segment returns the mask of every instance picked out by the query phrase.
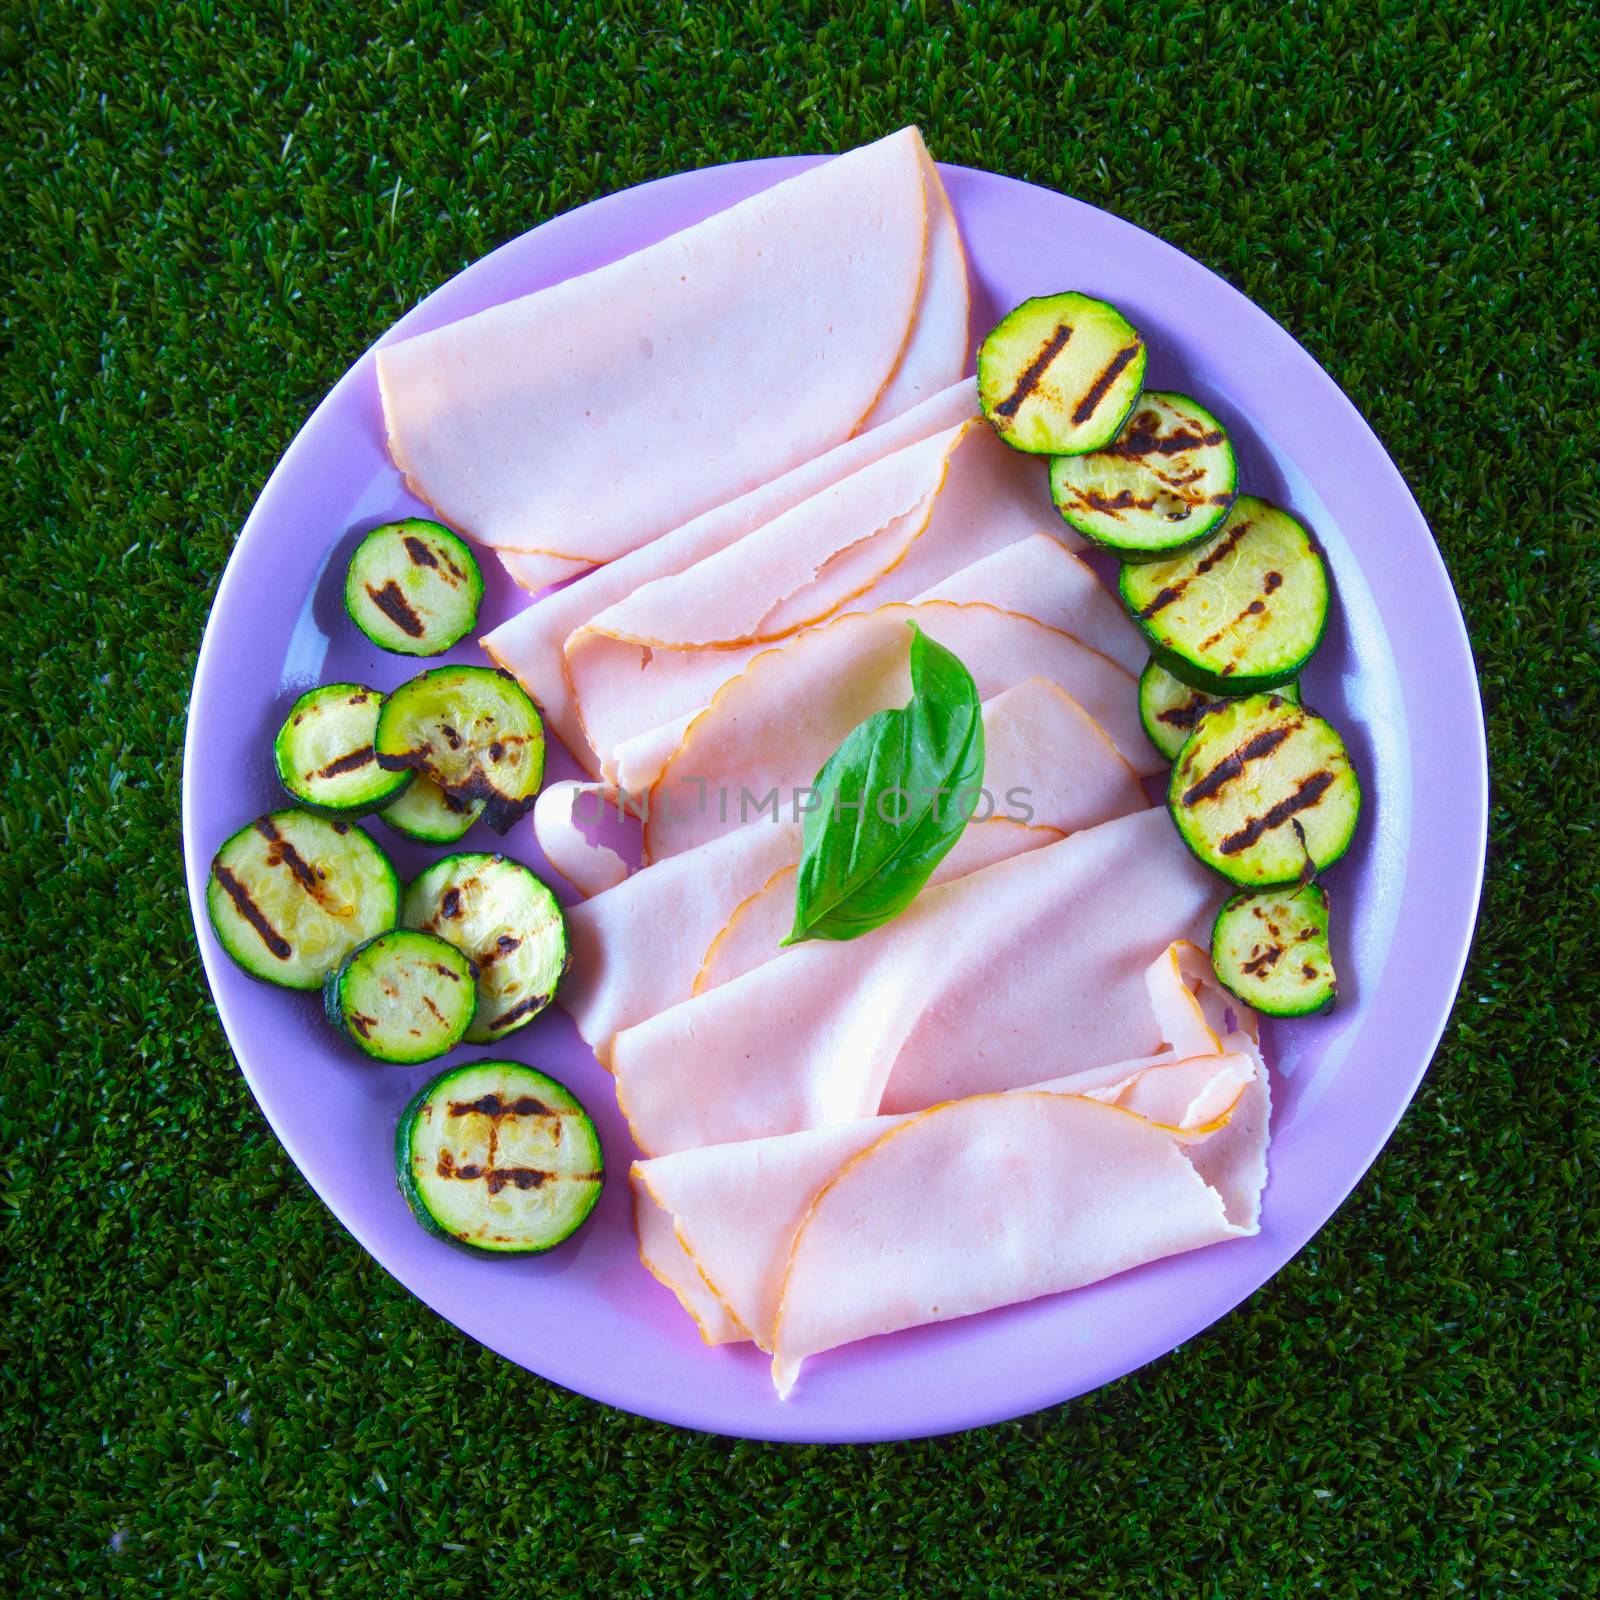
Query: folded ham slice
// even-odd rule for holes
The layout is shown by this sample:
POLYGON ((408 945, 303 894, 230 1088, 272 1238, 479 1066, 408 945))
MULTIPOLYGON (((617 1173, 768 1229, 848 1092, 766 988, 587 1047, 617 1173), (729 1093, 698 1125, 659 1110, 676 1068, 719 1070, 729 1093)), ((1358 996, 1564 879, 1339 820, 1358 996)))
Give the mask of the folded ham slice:
MULTIPOLYGON (((998 607, 1066 634, 1115 660, 1132 655, 1137 666, 1145 653, 1127 619, 1090 569, 1047 534, 1035 534, 971 565, 913 602, 998 607)), ((680 703, 685 707, 667 720, 613 744, 602 758, 602 772, 629 796, 642 796, 658 781, 700 713, 716 697, 716 691, 763 653, 760 646, 675 653, 646 650, 630 674, 612 677, 610 734, 617 734, 680 703)), ((877 608, 881 593, 897 588, 898 569, 842 608, 844 615, 877 608)), ((606 750, 606 735, 597 735, 586 711, 586 725, 598 749, 606 750)), ((972 667, 982 683, 986 662, 972 667)))
POLYGON ((620 1100, 640 1148, 649 1155, 851 1121, 880 1111, 916 1111, 944 1099, 1014 1087, 1109 1061, 1152 1055, 1162 1042, 1143 973, 1162 949, 1203 932, 1215 905, 1215 884, 1184 847, 1162 812, 1144 810, 926 891, 894 921, 851 943, 808 942, 785 950, 763 965, 616 1034, 610 1053, 620 1100))
MULTIPOLYGON (((691 994, 698 995, 734 979, 776 957, 795 920, 797 864, 781 869, 758 891, 735 908, 726 926, 712 939, 693 982, 691 994)), ((995 863, 1061 841, 1064 831, 995 817, 983 822, 971 821, 947 856, 934 869, 924 890, 983 869, 995 863)))
POLYGON ((1258 1224, 1261 1196, 1266 1180, 1266 1148, 1271 1106, 1268 1074, 1259 1049, 1259 1024, 1254 1012, 1218 986, 1208 955, 1192 941, 1178 940, 1152 964, 1145 975, 1153 1013, 1168 1047, 1180 1053, 1200 1053, 1217 1048, 1247 1054, 1259 1068, 1234 1110, 1227 1127, 1191 1157, 1198 1171, 1221 1194, 1230 1222, 1253 1230, 1258 1224))
POLYGON ((1037 533, 986 556, 909 598, 916 604, 944 601, 960 604, 981 603, 1027 617, 1070 635, 1137 676, 1148 657, 1148 647, 1116 599, 1086 563, 1066 551, 1052 534, 1037 533))
POLYGON ((652 1202, 649 1196, 635 1181, 634 1188, 635 1225, 641 1262, 660 1282, 673 1291, 698 1328, 704 1341, 711 1346, 750 1338, 749 1333, 705 1279, 685 1245, 670 1211, 652 1202))
MULTIPOLYGON (((954 214, 934 164, 924 149, 922 159, 928 207, 928 242, 917 312, 911 335, 892 378, 879 396, 861 431, 881 428, 946 389, 965 364, 968 335, 969 303, 965 255, 954 214)), ((533 593, 583 572, 591 564, 542 551, 501 551, 502 561, 514 580, 533 593)))
POLYGON ((538 595, 551 586, 568 581, 591 570, 593 564, 586 560, 567 558, 534 551, 499 550, 497 554, 502 565, 515 583, 532 595, 538 595))
MULTIPOLYGON (((832 450, 586 575, 514 616, 480 641, 492 658, 523 684, 569 751, 593 775, 600 767, 584 736, 567 674, 566 646, 576 651, 589 621, 643 586, 702 560, 880 458, 977 415, 976 389, 970 377, 949 386, 903 415, 843 443, 832 450)), ((551 568, 550 558, 536 557, 524 576, 517 555, 507 555, 507 563, 517 580, 533 590, 574 574, 575 568, 551 568)))
MULTIPOLYGON (((657 1276, 690 1308, 709 1344, 750 1337, 770 1353, 782 1276, 795 1235, 818 1191, 854 1156, 915 1114, 878 1117, 771 1138, 699 1148, 634 1163, 632 1173, 642 1254, 657 1276), (720 1329, 713 1328, 718 1305, 724 1312, 720 1329)), ((1245 1050, 1192 1057, 1164 1057, 1113 1064, 1017 1090, 1079 1095, 1141 1115, 1181 1144, 1191 1165, 1211 1164, 1203 1176, 1222 1195, 1220 1184, 1258 1194, 1264 1171, 1265 1125, 1252 1126, 1233 1141, 1231 1162, 1222 1142, 1264 1073, 1257 1057, 1245 1050)), ((1255 1220, 1235 1218, 1229 1220, 1253 1231, 1255 1220)))
POLYGON ((1069 635, 1023 616, 986 605, 936 601, 841 616, 758 656, 687 725, 651 790, 643 843, 646 860, 658 861, 727 830, 729 810, 744 792, 759 797, 775 790, 785 805, 796 790, 806 787, 847 734, 870 714, 907 703, 910 693, 908 658, 911 621, 966 662, 985 701, 1033 676, 1064 688, 1109 736, 1117 749, 1139 774, 1154 771, 1160 761, 1139 725, 1133 677, 1119 665, 1069 635))
POLYGON ((630 1173, 642 1260, 691 1312, 709 1345, 750 1339, 769 1352, 787 1252, 814 1196, 852 1158, 900 1119, 876 1117, 776 1137, 694 1149, 633 1163, 630 1173))
POLYGON ((641 871, 565 912, 573 963, 556 996, 603 1065, 609 1065, 613 1037, 620 1031, 675 1005, 688 996, 708 947, 740 903, 758 892, 778 871, 799 859, 801 824, 754 822, 641 871))
POLYGON ((1220 1195, 1230 1224, 1246 1232, 1258 1231, 1262 1199, 1267 1179, 1267 1156, 1271 1103, 1269 1074, 1256 1039, 1243 1032, 1226 1035, 1221 1042, 1223 1049, 1249 1059, 1256 1070, 1233 1107, 1225 1126, 1188 1152, 1196 1171, 1220 1195))
MULTIPOLYGON (((949 429, 881 458, 699 562, 645 585, 592 619, 567 645, 567 670, 589 745, 604 758, 619 742, 702 706, 762 648, 832 613, 870 589, 925 535, 953 456, 963 435, 989 429, 977 421, 949 429)), ((959 555, 941 577, 971 559, 959 555)))
POLYGON ((793 1239, 773 1331, 773 1377, 781 1396, 789 1393, 805 1358, 845 1343, 908 1327, 946 1320, 1092 1283, 1147 1262, 1238 1236, 1247 1230, 1229 1221, 1222 1198, 1164 1131, 1135 1114, 1076 1095, 1029 1092, 975 1097, 939 1106, 896 1125, 844 1164, 817 1194, 793 1239))
MULTIPOLYGON (((1207 1026, 1196 989, 1219 995, 1206 962, 1203 975, 1191 968, 1180 998, 1165 993, 1172 948, 1189 949, 1209 930, 1217 898, 1215 881, 1184 848, 1163 809, 1139 814, 1075 836, 1079 850, 1065 898, 1021 897, 1003 932, 1013 958, 951 963, 943 982, 906 1032, 880 1104, 885 1112, 919 1110, 940 1100, 1017 1086, 1016 1060, 1047 1038, 1053 1051, 1075 1051, 1071 1066, 1140 1054, 1164 1045, 1186 1055, 1216 1052, 1219 1033, 1207 1026), (973 1008, 987 1023, 977 1027, 963 1008, 973 1008)), ((1070 858, 1066 845, 1035 855, 1040 867, 1054 853, 1070 858)))
POLYGON ((893 603, 933 600, 997 605, 1066 632, 1136 672, 1147 653, 1122 609, 1089 568, 1069 554, 1049 527, 1061 525, 1044 500, 1037 472, 977 421, 898 450, 703 561, 645 586, 599 615, 567 641, 567 670, 586 736, 605 776, 633 788, 654 781, 653 763, 621 747, 648 734, 650 751, 671 751, 678 728, 665 738, 653 733, 697 710, 768 645, 827 618, 893 603))
POLYGON ((608 561, 838 445, 887 405, 909 404, 959 376, 967 341, 950 336, 957 309, 964 325, 966 284, 940 241, 942 190, 918 133, 912 127, 818 166, 608 266, 380 350, 377 364, 391 451, 411 487, 453 524, 485 544, 594 563, 608 561), (952 305, 949 313, 922 306, 924 280, 952 305))
MULTIPOLYGON (((779 939, 792 922, 792 888, 783 911, 780 875, 799 859, 802 827, 792 811, 755 820, 649 867, 566 913, 575 960, 557 997, 604 1063, 614 1034, 689 997, 715 943, 746 905, 751 919, 721 952, 721 964, 742 970, 776 953, 777 937, 763 950, 760 931, 773 919, 783 921, 779 939)), ((988 786, 998 808, 1014 805, 1030 826, 1002 820, 971 824, 942 868, 949 877, 1146 806, 1144 792, 1126 764, 1081 707, 1052 683, 1030 679, 984 704, 988 786)), ((540 844, 568 878, 609 868, 603 859, 592 867, 571 858, 566 821, 548 842, 536 809, 540 844)))
POLYGON ((912 331, 894 372, 862 426, 872 428, 897 416, 943 389, 966 365, 969 336, 970 296, 965 252, 954 212, 936 166, 918 135, 927 210, 926 245, 918 303, 912 331))
POLYGON ((541 849, 551 867, 585 897, 594 896, 620 884, 629 874, 629 866, 620 854, 605 844, 593 843, 578 825, 579 805, 602 806, 606 800, 602 786, 569 779, 547 785, 538 795, 533 812, 533 827, 541 849))
MULTIPOLYGON (((956 879, 1008 858, 1058 841, 1065 835, 1145 808, 1147 800, 1135 775, 1095 723, 1069 695, 1044 679, 1031 679, 985 703, 986 785, 996 809, 1017 808, 1015 814, 972 821, 930 878, 928 888, 956 879)), ((692 991, 697 994, 729 981, 775 957, 794 920, 796 869, 787 867, 736 909, 707 952, 692 991)))

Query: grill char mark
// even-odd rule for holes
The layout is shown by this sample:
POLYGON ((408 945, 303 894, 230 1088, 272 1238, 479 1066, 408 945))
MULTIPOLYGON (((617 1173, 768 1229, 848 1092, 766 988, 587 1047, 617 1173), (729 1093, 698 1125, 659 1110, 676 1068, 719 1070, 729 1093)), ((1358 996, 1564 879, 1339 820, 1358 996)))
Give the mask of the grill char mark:
POLYGON ((1242 971, 1254 977, 1260 977, 1276 963, 1283 953, 1282 946, 1270 945, 1264 950, 1242 963, 1242 971))
POLYGON ((1124 510, 1132 509, 1147 511, 1153 509, 1154 499, 1136 497, 1130 489, 1125 488, 1120 490, 1113 496, 1108 497, 1094 490, 1080 491, 1080 500, 1088 509, 1104 514, 1115 514, 1124 510))
POLYGON ((1134 428, 1105 448, 1105 454, 1125 459, 1139 459, 1151 455, 1167 456, 1179 454, 1195 449, 1219 445, 1225 440, 1222 431, 1216 430, 1203 434, 1193 433, 1184 428, 1170 434, 1162 434, 1154 429, 1142 430, 1134 428))
POLYGON ((366 590, 374 605, 398 627, 411 638, 421 638, 424 631, 424 626, 397 583, 391 578, 379 589, 367 583, 366 590))
POLYGON ((528 1167, 500 1167, 492 1165, 482 1166, 470 1162, 457 1167, 449 1150, 441 1152, 436 1164, 436 1174, 442 1178, 469 1181, 483 1179, 490 1194, 497 1194, 506 1187, 513 1186, 522 1191, 540 1188, 548 1181, 596 1182, 601 1175, 595 1172, 572 1174, 563 1174, 553 1170, 528 1167))
POLYGON ((995 406, 996 414, 1008 419, 1014 418, 1019 408, 1038 386, 1050 364, 1070 340, 1073 330, 1070 324, 1060 323, 1020 376, 1010 394, 995 406))
POLYGON ((437 569, 439 564, 433 552, 425 542, 414 535, 404 535, 403 545, 409 558, 414 565, 437 569))
POLYGON ((1157 714, 1157 720, 1179 729, 1192 729, 1203 712, 1207 710, 1213 702, 1197 697, 1185 705, 1172 707, 1157 714))
POLYGON ((516 951, 524 941, 518 936, 503 933, 498 935, 493 946, 486 949, 477 955, 477 964, 481 970, 486 969, 503 957, 516 951))
POLYGON ((1268 810, 1222 841, 1218 847, 1220 853, 1227 855, 1235 854, 1251 846, 1265 833, 1279 826, 1297 813, 1315 805, 1334 781, 1334 773, 1323 769, 1303 779, 1292 794, 1279 801, 1268 810))
MULTIPOLYGON (((473 764, 464 776, 448 776, 438 765, 431 742, 425 742, 419 747, 397 753, 381 752, 377 755, 378 764, 388 771, 417 770, 430 777, 444 791, 446 807, 459 814, 476 801, 484 804, 483 819, 490 827, 502 833, 534 807, 536 796, 531 793, 515 799, 497 786, 487 770, 482 755, 475 750, 473 764)), ((507 732, 496 734, 489 751, 493 766, 520 759, 523 747, 535 743, 532 735, 507 732)), ((440 736, 454 753, 470 746, 457 728, 440 723, 440 736)))
POLYGON ((1147 620, 1162 609, 1180 599, 1190 583, 1208 573, 1237 546, 1239 541, 1253 524, 1246 520, 1231 528, 1216 546, 1197 562, 1191 574, 1163 587, 1139 613, 1140 617, 1147 620))
MULTIPOLYGON (((1209 650, 1250 617, 1259 615, 1265 611, 1265 601, 1258 597, 1251 600, 1238 615, 1203 641, 1198 648, 1202 651, 1209 650)), ((1230 663, 1222 668, 1223 673, 1231 673, 1234 669, 1235 663, 1230 663)))
POLYGON ((1089 420, 1112 385, 1137 354, 1142 346, 1136 342, 1119 350, 1108 363, 1079 402, 1071 416, 1073 425, 1081 425, 1089 420))
POLYGON ((497 1030, 503 1030, 513 1023, 536 1013, 548 1002, 548 995, 531 995, 524 998, 498 1017, 493 1019, 489 1026, 497 1030))
POLYGON ((454 1117, 475 1114, 499 1118, 510 1116, 551 1116, 559 1113, 533 1096, 525 1095, 507 1103, 498 1092, 490 1091, 472 1101, 450 1101, 447 1114, 454 1117))
MULTIPOLYGON (((253 825, 273 848, 268 851, 268 865, 285 865, 303 890, 320 904, 324 899, 321 881, 318 874, 305 860, 290 841, 285 838, 269 818, 263 817, 253 825)), ((348 831, 346 826, 338 831, 348 831)))
POLYGON ((1184 793, 1181 803, 1191 806, 1213 797, 1228 783, 1243 773, 1249 762, 1266 756, 1276 749, 1302 725, 1297 721, 1263 729, 1223 759, 1184 793))
POLYGON ((292 956, 292 948, 288 942, 277 930, 251 896, 243 883, 226 866, 218 865, 213 868, 216 879, 233 902, 240 915, 253 927, 274 957, 286 961, 292 956))
POLYGON ((304 891, 320 904, 324 899, 323 887, 319 876, 288 840, 281 840, 277 847, 279 861, 287 866, 304 891))
POLYGON ((317 777, 330 778, 357 770, 375 760, 375 753, 371 744, 353 750, 331 761, 318 772, 317 777))

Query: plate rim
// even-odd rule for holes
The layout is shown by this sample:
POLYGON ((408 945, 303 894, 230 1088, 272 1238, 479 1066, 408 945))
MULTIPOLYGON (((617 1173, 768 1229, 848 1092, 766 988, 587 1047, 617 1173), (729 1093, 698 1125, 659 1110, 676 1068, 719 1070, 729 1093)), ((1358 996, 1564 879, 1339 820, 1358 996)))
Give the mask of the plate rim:
MULTIPOLYGON (((1489 779, 1481 684, 1460 602, 1432 532, 1407 482, 1376 433, 1340 385, 1291 332, 1226 279, 1172 243, 1104 208, 1032 182, 961 164, 939 162, 940 169, 980 183, 1024 190, 1035 203, 1076 205, 1099 214, 1210 278, 1293 353, 1294 360, 1382 462, 1387 496, 1399 496, 1420 525, 1422 562, 1447 601, 1432 622, 1446 625, 1464 671, 1454 684, 1468 688, 1471 715, 1451 733, 1469 745, 1471 786, 1459 791, 1470 852, 1467 906, 1447 961, 1432 963, 1434 972, 1446 976, 1434 1014, 1416 1038, 1428 1041, 1405 1071, 1405 1093, 1395 1095, 1392 1114, 1381 1117, 1337 1184, 1337 1195, 1320 1218, 1281 1236, 1270 1264, 1225 1306, 1204 1308, 1168 1322, 1153 1348, 1132 1348, 1095 1381, 1076 1385, 1063 1378, 1051 1392, 958 1402, 926 1427, 807 1425, 803 1406, 774 1411, 772 1428, 707 1421, 694 1404, 665 1394, 643 1404, 636 1392, 583 1376, 546 1374, 474 1329, 392 1267, 365 1219, 349 1220, 336 1208, 273 1118, 238 1041, 220 973, 226 966, 206 938, 205 884, 210 860, 195 829, 198 712, 221 640, 220 625, 242 571, 240 553, 272 518, 274 493, 323 414, 363 381, 381 346, 408 335, 446 291, 537 232, 614 207, 624 208, 642 194, 693 177, 744 168, 779 181, 829 157, 812 153, 712 164, 664 175, 592 200, 514 236, 437 285, 359 354, 306 417, 268 475, 234 543, 209 609, 190 687, 182 752, 181 815, 186 888, 208 988, 232 1055, 266 1121, 305 1181, 367 1254, 409 1292, 463 1333, 536 1376, 630 1414, 720 1436, 791 1442, 863 1443, 939 1436, 1024 1416, 1106 1386, 1173 1351, 1243 1305, 1289 1264, 1330 1221, 1375 1162, 1412 1101, 1438 1050, 1460 990, 1481 910, 1487 856, 1489 779)), ((1407 740, 1409 767, 1415 742, 1407 740)))

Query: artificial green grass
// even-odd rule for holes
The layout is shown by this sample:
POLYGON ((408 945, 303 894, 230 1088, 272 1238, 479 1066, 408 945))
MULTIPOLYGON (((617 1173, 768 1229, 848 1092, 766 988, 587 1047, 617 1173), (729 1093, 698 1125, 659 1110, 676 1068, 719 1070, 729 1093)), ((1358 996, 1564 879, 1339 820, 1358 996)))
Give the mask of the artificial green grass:
POLYGON ((1600 1441, 1596 1426, 1597 764, 1596 205, 1599 31, 1584 5, 1337 3, 1279 8, 1128 1, 1072 9, 756 3, 753 7, 107 4, 14 0, 0 17, 6 188, 3 434, 14 490, 4 529, 4 1177, 3 1530, 8 1590, 19 1595, 933 1594, 1102 1596, 1573 1595, 1594 1593, 1600 1441), (510 1367, 453 1332, 372 1264, 322 1208, 264 1126, 231 1062, 194 954, 178 859, 179 738, 195 652, 214 587, 252 498, 318 397, 391 319, 472 258, 557 211, 640 180, 717 160, 849 145, 917 119, 938 156, 1041 181, 1109 208, 1196 254, 1282 320, 1357 399, 1415 488, 1460 588, 1489 703, 1495 782, 1490 880, 1476 950, 1449 1035, 1418 1099, 1370 1176, 1308 1251, 1241 1310, 1166 1360, 1072 1406, 946 1441, 850 1450, 758 1446, 692 1436, 605 1410, 510 1367))

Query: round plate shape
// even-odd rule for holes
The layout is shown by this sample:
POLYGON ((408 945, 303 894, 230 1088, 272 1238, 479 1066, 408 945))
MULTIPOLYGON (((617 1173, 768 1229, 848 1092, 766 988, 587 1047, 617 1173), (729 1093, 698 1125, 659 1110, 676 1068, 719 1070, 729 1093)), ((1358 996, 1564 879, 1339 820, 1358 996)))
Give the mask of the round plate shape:
MULTIPOLYGON (((775 1399, 765 1360, 749 1346, 706 1349, 670 1294, 637 1261, 626 1172, 633 1149, 607 1077, 557 1008, 495 1048, 566 1081, 595 1116, 611 1177, 598 1210, 573 1242, 543 1258, 477 1261, 426 1235, 410 1218, 392 1172, 392 1128, 407 1098, 438 1067, 381 1067, 346 1052, 322 1022, 316 1000, 254 984, 223 955, 204 917, 204 885, 212 851, 233 829, 278 804, 270 739, 294 697, 317 681, 361 681, 389 691, 420 666, 372 647, 341 613, 342 572, 359 537, 381 522, 426 513, 386 456, 373 351, 354 363, 291 444, 256 504, 225 571, 198 659, 185 752, 183 816, 188 883, 203 959, 226 1033, 260 1106, 307 1179, 359 1242, 426 1304, 502 1355, 561 1385, 638 1414, 724 1434, 802 1441, 870 1441, 938 1434, 1012 1417, 1085 1393, 1161 1356, 1242 1302, 1306 1244, 1369 1167, 1415 1091, 1443 1029, 1465 962, 1481 886, 1488 795, 1476 676, 1461 616, 1429 531, 1402 478, 1355 408, 1302 347, 1236 290, 1179 251, 1108 213, 1040 188, 976 170, 942 168, 970 255, 976 335, 1023 298, 1071 287, 1114 300, 1150 343, 1149 386, 1192 394, 1224 421, 1236 443, 1241 488, 1291 508, 1326 548, 1338 596, 1329 633, 1303 681, 1306 701, 1342 729, 1366 789, 1366 813, 1351 853, 1329 874, 1342 998, 1331 1017, 1267 1026, 1275 1098, 1270 1178, 1260 1235, 1153 1264, 1076 1292, 862 1343, 813 1360, 789 1402, 775 1399)), ((415 334, 621 257, 795 173, 817 158, 787 158, 695 171, 608 197, 529 232, 462 272, 400 321, 384 342, 415 334)), ((527 601, 486 551, 482 632, 527 601)), ((479 824, 457 848, 503 848, 552 880, 524 822, 502 843, 479 824)), ((436 855, 372 821, 369 827, 408 876, 436 855)), ((548 781, 577 773, 555 747, 548 781)), ((482 660, 469 640, 442 659, 482 660)))

